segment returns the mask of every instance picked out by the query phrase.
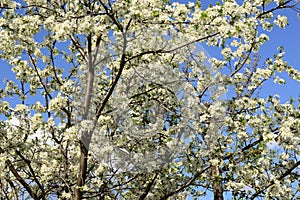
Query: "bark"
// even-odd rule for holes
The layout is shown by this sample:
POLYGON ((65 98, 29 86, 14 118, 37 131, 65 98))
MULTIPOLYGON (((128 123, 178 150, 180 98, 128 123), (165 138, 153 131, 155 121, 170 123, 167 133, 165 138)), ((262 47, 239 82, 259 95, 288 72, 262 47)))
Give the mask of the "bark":
POLYGON ((80 163, 80 165, 79 174, 77 178, 77 182, 76 185, 77 185, 75 189, 75 199, 77 200, 81 200, 83 195, 82 188, 85 183, 87 169, 87 165, 88 151, 85 147, 83 143, 81 141, 80 163))
MULTIPOLYGON (((87 166, 88 152, 91 139, 93 133, 89 131, 85 131, 81 136, 80 147, 80 162, 79 173, 77 179, 75 191, 75 200, 81 200, 83 195, 82 188, 84 186, 87 174, 87 166)), ((87 120, 91 105, 91 101, 93 92, 94 79, 95 73, 94 64, 92 60, 92 37, 90 34, 87 38, 88 46, 87 64, 88 68, 87 77, 87 88, 85 93, 84 110, 83 116, 82 120, 87 120)))
POLYGON ((213 188, 214 200, 224 200, 223 195, 223 189, 222 180, 222 176, 220 168, 216 166, 212 166, 211 169, 211 175, 213 178, 213 182, 212 184, 213 188))
MULTIPOLYGON (((10 171, 18 181, 25 189, 34 200, 38 200, 41 198, 38 198, 37 194, 32 190, 30 185, 23 179, 24 178, 20 176, 17 170, 8 158, 5 162, 7 166, 8 166, 10 171)), ((0 154, 4 153, 4 151, 0 146, 0 154)))

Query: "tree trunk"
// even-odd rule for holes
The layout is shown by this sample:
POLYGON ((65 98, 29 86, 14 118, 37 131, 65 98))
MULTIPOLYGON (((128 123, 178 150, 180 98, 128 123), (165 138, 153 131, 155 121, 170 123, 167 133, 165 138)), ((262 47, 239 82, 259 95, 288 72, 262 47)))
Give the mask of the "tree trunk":
POLYGON ((223 192, 222 177, 221 170, 216 166, 212 166, 211 169, 211 174, 213 183, 212 183, 214 198, 214 200, 224 200, 223 196, 223 192))
POLYGON ((88 151, 82 143, 81 149, 80 160, 80 165, 79 174, 77 178, 77 182, 75 190, 75 200, 81 200, 83 195, 82 188, 84 186, 86 177, 87 165, 88 151))

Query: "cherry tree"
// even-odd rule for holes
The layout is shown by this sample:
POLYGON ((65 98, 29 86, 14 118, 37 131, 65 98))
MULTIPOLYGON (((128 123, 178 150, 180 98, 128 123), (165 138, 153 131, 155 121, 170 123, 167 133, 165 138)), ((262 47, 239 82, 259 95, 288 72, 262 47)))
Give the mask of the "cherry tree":
POLYGON ((284 61, 284 49, 280 46, 278 53, 263 61, 259 55, 261 46, 269 40, 268 33, 276 26, 283 28, 288 24, 287 17, 277 14, 277 10, 286 9, 299 12, 296 0, 246 0, 242 1, 226 0, 204 8, 199 1, 183 4, 166 0, 24 0, 20 1, 2 0, 0 4, 0 55, 3 63, 13 72, 15 77, 7 76, 0 91, 0 137, 2 142, 0 146, 0 192, 3 199, 77 199, 185 199, 189 197, 197 199, 211 195, 217 200, 226 198, 239 199, 293 199, 299 197, 300 131, 299 99, 292 99, 288 102, 281 102, 279 96, 260 96, 259 91, 269 79, 277 84, 283 84, 287 81, 300 81, 300 72, 284 61), (219 58, 210 57, 200 45, 213 46, 220 52, 219 58), (286 72, 291 79, 285 81, 280 75, 286 72))

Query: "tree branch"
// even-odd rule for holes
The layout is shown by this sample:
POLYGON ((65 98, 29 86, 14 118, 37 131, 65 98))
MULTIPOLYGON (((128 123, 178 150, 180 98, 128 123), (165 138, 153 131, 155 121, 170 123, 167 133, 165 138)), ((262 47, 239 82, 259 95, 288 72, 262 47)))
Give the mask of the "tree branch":
MULTIPOLYGON (((7 166, 8 166, 10 171, 11 171, 14 176, 26 190, 29 194, 34 200, 39 200, 39 199, 37 195, 26 182, 19 174, 18 172, 13 165, 9 159, 7 158, 5 162, 7 166)), ((4 151, 0 146, 0 154, 4 153, 4 151)))
POLYGON ((159 199, 162 200, 166 200, 170 197, 180 192, 191 185, 200 175, 212 167, 210 166, 205 167, 203 170, 202 170, 196 173, 193 178, 192 178, 187 182, 173 191, 167 194, 161 198, 159 199))
MULTIPOLYGON (((287 176, 291 174, 291 172, 299 166, 300 166, 300 161, 297 162, 289 169, 285 172, 279 177, 278 178, 277 180, 281 180, 285 178, 287 176)), ((258 191, 254 194, 253 194, 249 200, 253 200, 257 197, 267 189, 276 183, 275 182, 273 179, 271 182, 262 189, 258 191)))

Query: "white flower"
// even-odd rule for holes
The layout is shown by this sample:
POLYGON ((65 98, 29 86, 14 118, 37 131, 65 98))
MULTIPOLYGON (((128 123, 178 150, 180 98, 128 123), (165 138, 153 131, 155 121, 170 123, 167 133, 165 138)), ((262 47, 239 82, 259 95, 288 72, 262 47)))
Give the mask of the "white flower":
POLYGON ((66 106, 67 104, 68 98, 65 96, 58 95, 58 96, 50 100, 49 109, 49 111, 54 110, 56 111, 66 106))
POLYGON ((17 104, 14 110, 14 112, 28 112, 29 110, 29 109, 26 105, 22 104, 17 104))
POLYGON ((211 165, 215 166, 219 165, 220 161, 217 159, 211 159, 210 161, 211 165))
POLYGON ((231 48, 227 47, 223 49, 221 53, 222 53, 222 54, 225 58, 229 58, 231 55, 231 48))
POLYGON ((108 168, 108 164, 106 163, 100 163, 96 171, 96 172, 100 173, 104 173, 108 168))
POLYGON ((285 28, 286 25, 288 25, 288 20, 286 16, 284 16, 278 15, 276 19, 274 21, 275 24, 281 28, 285 28))

